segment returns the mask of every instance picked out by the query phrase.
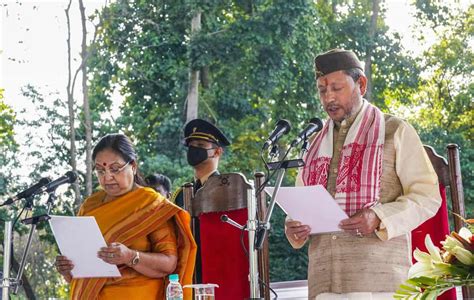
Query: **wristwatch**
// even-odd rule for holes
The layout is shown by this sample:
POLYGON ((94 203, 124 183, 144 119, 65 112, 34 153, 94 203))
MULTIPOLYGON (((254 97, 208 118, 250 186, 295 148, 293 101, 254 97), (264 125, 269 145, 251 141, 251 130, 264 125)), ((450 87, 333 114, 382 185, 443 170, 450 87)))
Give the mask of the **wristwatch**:
POLYGON ((135 255, 131 261, 130 264, 130 266, 134 266, 138 264, 140 260, 140 258, 139 251, 137 251, 136 250, 135 255))

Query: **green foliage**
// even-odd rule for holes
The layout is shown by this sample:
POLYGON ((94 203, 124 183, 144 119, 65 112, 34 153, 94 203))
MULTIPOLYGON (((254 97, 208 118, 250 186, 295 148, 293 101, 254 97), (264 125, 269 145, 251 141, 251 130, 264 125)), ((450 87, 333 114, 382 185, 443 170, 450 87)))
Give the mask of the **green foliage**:
MULTIPOLYGON (((474 108, 473 104, 474 94, 474 52, 471 47, 474 33, 474 8, 472 4, 466 11, 456 7, 450 9, 449 14, 459 17, 447 19, 440 23, 432 24, 438 35, 438 42, 425 52, 420 63, 421 68, 429 71, 428 75, 424 76, 414 94, 410 97, 410 101, 400 108, 411 122, 418 128, 423 143, 431 145, 441 154, 445 153, 445 146, 450 143, 454 143, 460 146, 460 159, 462 171, 464 189, 466 212, 471 215, 474 210, 474 149, 473 145, 474 129, 472 121, 474 117, 474 108)), ((435 20, 440 19, 429 15, 425 17, 435 20)), ((427 13, 421 9, 421 13, 427 13)), ((421 0, 417 3, 421 5, 421 0)))
POLYGON ((447 25, 456 15, 450 7, 450 5, 444 1, 434 0, 416 0, 414 4, 417 9, 416 14, 417 19, 420 24, 426 27, 434 28, 435 29, 440 26, 447 25))
POLYGON ((5 195, 8 191, 9 184, 15 179, 11 172, 12 168, 17 167, 16 162, 15 153, 19 149, 14 137, 14 126, 16 122, 16 117, 14 111, 3 101, 3 94, 4 90, 0 88, 0 196, 5 195))
POLYGON ((406 281, 407 284, 401 285, 394 296, 395 299, 419 299, 434 300, 443 293, 448 290, 456 286, 469 285, 474 284, 474 282, 472 279, 464 281, 460 279, 449 279, 439 278, 435 279, 430 277, 418 277, 406 281))
MULTIPOLYGON (((248 178, 252 178, 254 172, 264 170, 259 151, 263 140, 281 117, 291 121, 294 133, 302 129, 309 118, 323 115, 315 95, 313 60, 316 54, 334 47, 352 49, 363 59, 372 52, 373 74, 373 102, 384 110, 403 114, 417 127, 423 142, 434 146, 440 154, 444 152, 444 145, 455 142, 461 146, 461 159, 467 212, 474 212, 473 113, 474 86, 472 82, 474 54, 472 50, 473 8, 462 10, 439 1, 416 0, 414 4, 417 10, 419 41, 423 42, 431 29, 439 41, 419 57, 405 54, 398 35, 390 35, 385 20, 383 0, 374 38, 370 38, 369 30, 372 11, 372 1, 364 0, 351 1, 269 0, 206 1, 186 0, 158 1, 114 1, 91 18, 98 24, 97 38, 89 48, 88 72, 89 96, 93 125, 93 141, 110 132, 122 132, 130 136, 137 146, 142 174, 164 173, 173 180, 175 188, 192 178, 192 170, 186 163, 185 148, 182 144, 182 128, 185 121, 189 69, 200 70, 199 117, 210 120, 218 125, 233 142, 226 150, 220 168, 221 172, 241 172, 248 178), (192 34, 190 30, 191 19, 196 12, 201 12, 201 31, 192 34), (122 105, 116 109, 117 97, 122 105)), ((0 195, 18 190, 54 170, 64 169, 69 163, 69 144, 68 121, 65 102, 56 93, 45 93, 29 85, 24 91, 24 96, 31 100, 32 111, 26 119, 18 117, 0 98, 0 195), (26 137, 33 146, 26 148, 26 160, 34 170, 27 182, 20 182, 10 174, 15 165, 19 148, 14 138, 15 126, 31 129, 26 137), (49 133, 46 137, 34 133, 45 130, 49 133)), ((307 249, 293 250, 284 236, 284 213, 276 207, 270 234, 271 281, 306 279, 307 249)), ((47 228, 40 225, 40 238, 45 254, 36 265, 29 265, 27 275, 44 271, 45 277, 34 283, 36 287, 47 281, 49 286, 37 288, 39 295, 64 297, 66 288, 50 269, 55 247, 47 228)), ((57 212, 73 214, 72 199, 68 192, 58 201, 57 212)), ((78 162, 82 160, 85 135, 83 124, 79 122, 77 127, 78 162)), ((290 170, 283 185, 292 185, 296 174, 295 170, 290 170)), ((15 211, 0 210, 0 218, 9 218, 15 211)), ((79 105, 75 113, 79 120, 84 119, 79 105)), ((280 144, 287 145, 289 137, 283 137, 280 144)), ((25 232, 25 227, 17 227, 16 231, 25 232)), ((43 205, 35 213, 44 212, 43 205)))
POLYGON ((270 250, 270 277, 272 282, 295 280, 303 280, 307 279, 308 251, 308 245, 306 245, 300 249, 296 250, 292 248, 285 236, 284 231, 285 214, 279 207, 275 207, 274 213, 271 220, 272 228, 269 236, 270 250))
POLYGON ((7 150, 10 149, 14 150, 17 145, 14 139, 14 133, 15 115, 13 110, 8 105, 4 103, 3 96, 4 89, 0 89, 0 146, 7 150))

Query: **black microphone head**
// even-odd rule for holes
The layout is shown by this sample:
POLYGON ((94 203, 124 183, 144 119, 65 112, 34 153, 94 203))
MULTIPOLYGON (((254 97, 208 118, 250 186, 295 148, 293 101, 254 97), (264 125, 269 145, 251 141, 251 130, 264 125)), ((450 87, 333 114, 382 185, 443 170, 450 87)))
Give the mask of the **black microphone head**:
POLYGON ((222 214, 220 218, 222 222, 227 222, 229 218, 228 217, 226 214, 222 214))
POLYGON ((288 133, 291 129, 291 125, 289 121, 285 119, 280 119, 276 124, 274 129, 270 136, 264 144, 262 148, 262 149, 266 149, 271 145, 275 143, 281 136, 288 133))
POLYGON ((280 126, 284 128, 283 134, 284 134, 288 133, 291 129, 291 124, 288 120, 284 119, 281 119, 276 123, 276 127, 280 126))
POLYGON ((46 177, 44 177, 40 179, 38 183, 39 186, 44 186, 51 182, 51 179, 46 177))
POLYGON ((306 128, 301 132, 299 133, 298 137, 293 140, 291 144, 291 148, 295 146, 303 140, 307 140, 310 136, 316 132, 320 131, 323 127, 323 122, 318 118, 313 118, 311 119, 310 119, 308 124, 306 128))
POLYGON ((318 131, 322 129, 323 125, 323 123, 321 119, 317 118, 313 118, 311 119, 310 119, 309 123, 315 124, 316 125, 318 129, 315 131, 318 131))
POLYGON ((29 197, 34 195, 43 187, 50 183, 52 181, 48 178, 46 177, 42 177, 37 183, 25 190, 16 195, 13 200, 16 199, 20 199, 29 197))
POLYGON ((67 183, 74 183, 77 179, 77 173, 72 171, 67 171, 65 175, 68 179, 67 183))

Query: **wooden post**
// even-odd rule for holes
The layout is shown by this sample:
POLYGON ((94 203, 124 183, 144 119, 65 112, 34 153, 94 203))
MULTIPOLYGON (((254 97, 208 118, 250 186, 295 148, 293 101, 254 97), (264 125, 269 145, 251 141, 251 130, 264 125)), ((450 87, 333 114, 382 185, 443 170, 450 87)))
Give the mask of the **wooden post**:
MULTIPOLYGON (((447 144, 447 150, 448 164, 451 184, 450 187, 450 191, 453 211, 463 217, 466 217, 465 213, 464 198, 463 187, 462 183, 461 168, 459 158, 459 149, 458 145, 454 144, 447 144)), ((463 227, 463 221, 456 217, 455 216, 454 221, 456 233, 463 227)))
MULTIPOLYGON (((453 212, 454 212, 465 218, 466 216, 465 212, 464 197, 460 162, 459 153, 459 146, 456 144, 447 144, 447 150, 448 164, 451 184, 450 186, 450 190, 452 205, 453 212)), ((471 287, 462 287, 462 294, 464 299, 472 299, 474 296, 474 289, 471 287)), ((463 221, 455 216, 454 221, 455 231, 458 232, 463 226, 463 221)))

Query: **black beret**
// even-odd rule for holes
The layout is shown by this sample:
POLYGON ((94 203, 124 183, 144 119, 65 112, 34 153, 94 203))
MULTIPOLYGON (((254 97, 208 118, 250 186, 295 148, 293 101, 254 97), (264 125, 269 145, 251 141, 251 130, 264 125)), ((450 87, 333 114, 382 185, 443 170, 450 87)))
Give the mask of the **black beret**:
POLYGON ((189 141, 195 139, 199 139, 208 141, 216 144, 222 147, 229 146, 231 142, 227 138, 217 127, 210 123, 204 120, 200 119, 195 119, 190 121, 185 125, 184 130, 184 141, 185 145, 188 145, 189 141))
POLYGON ((329 74, 336 71, 357 68, 363 71, 363 67, 362 64, 357 57, 354 52, 342 49, 332 49, 315 57, 315 62, 316 78, 329 74))

